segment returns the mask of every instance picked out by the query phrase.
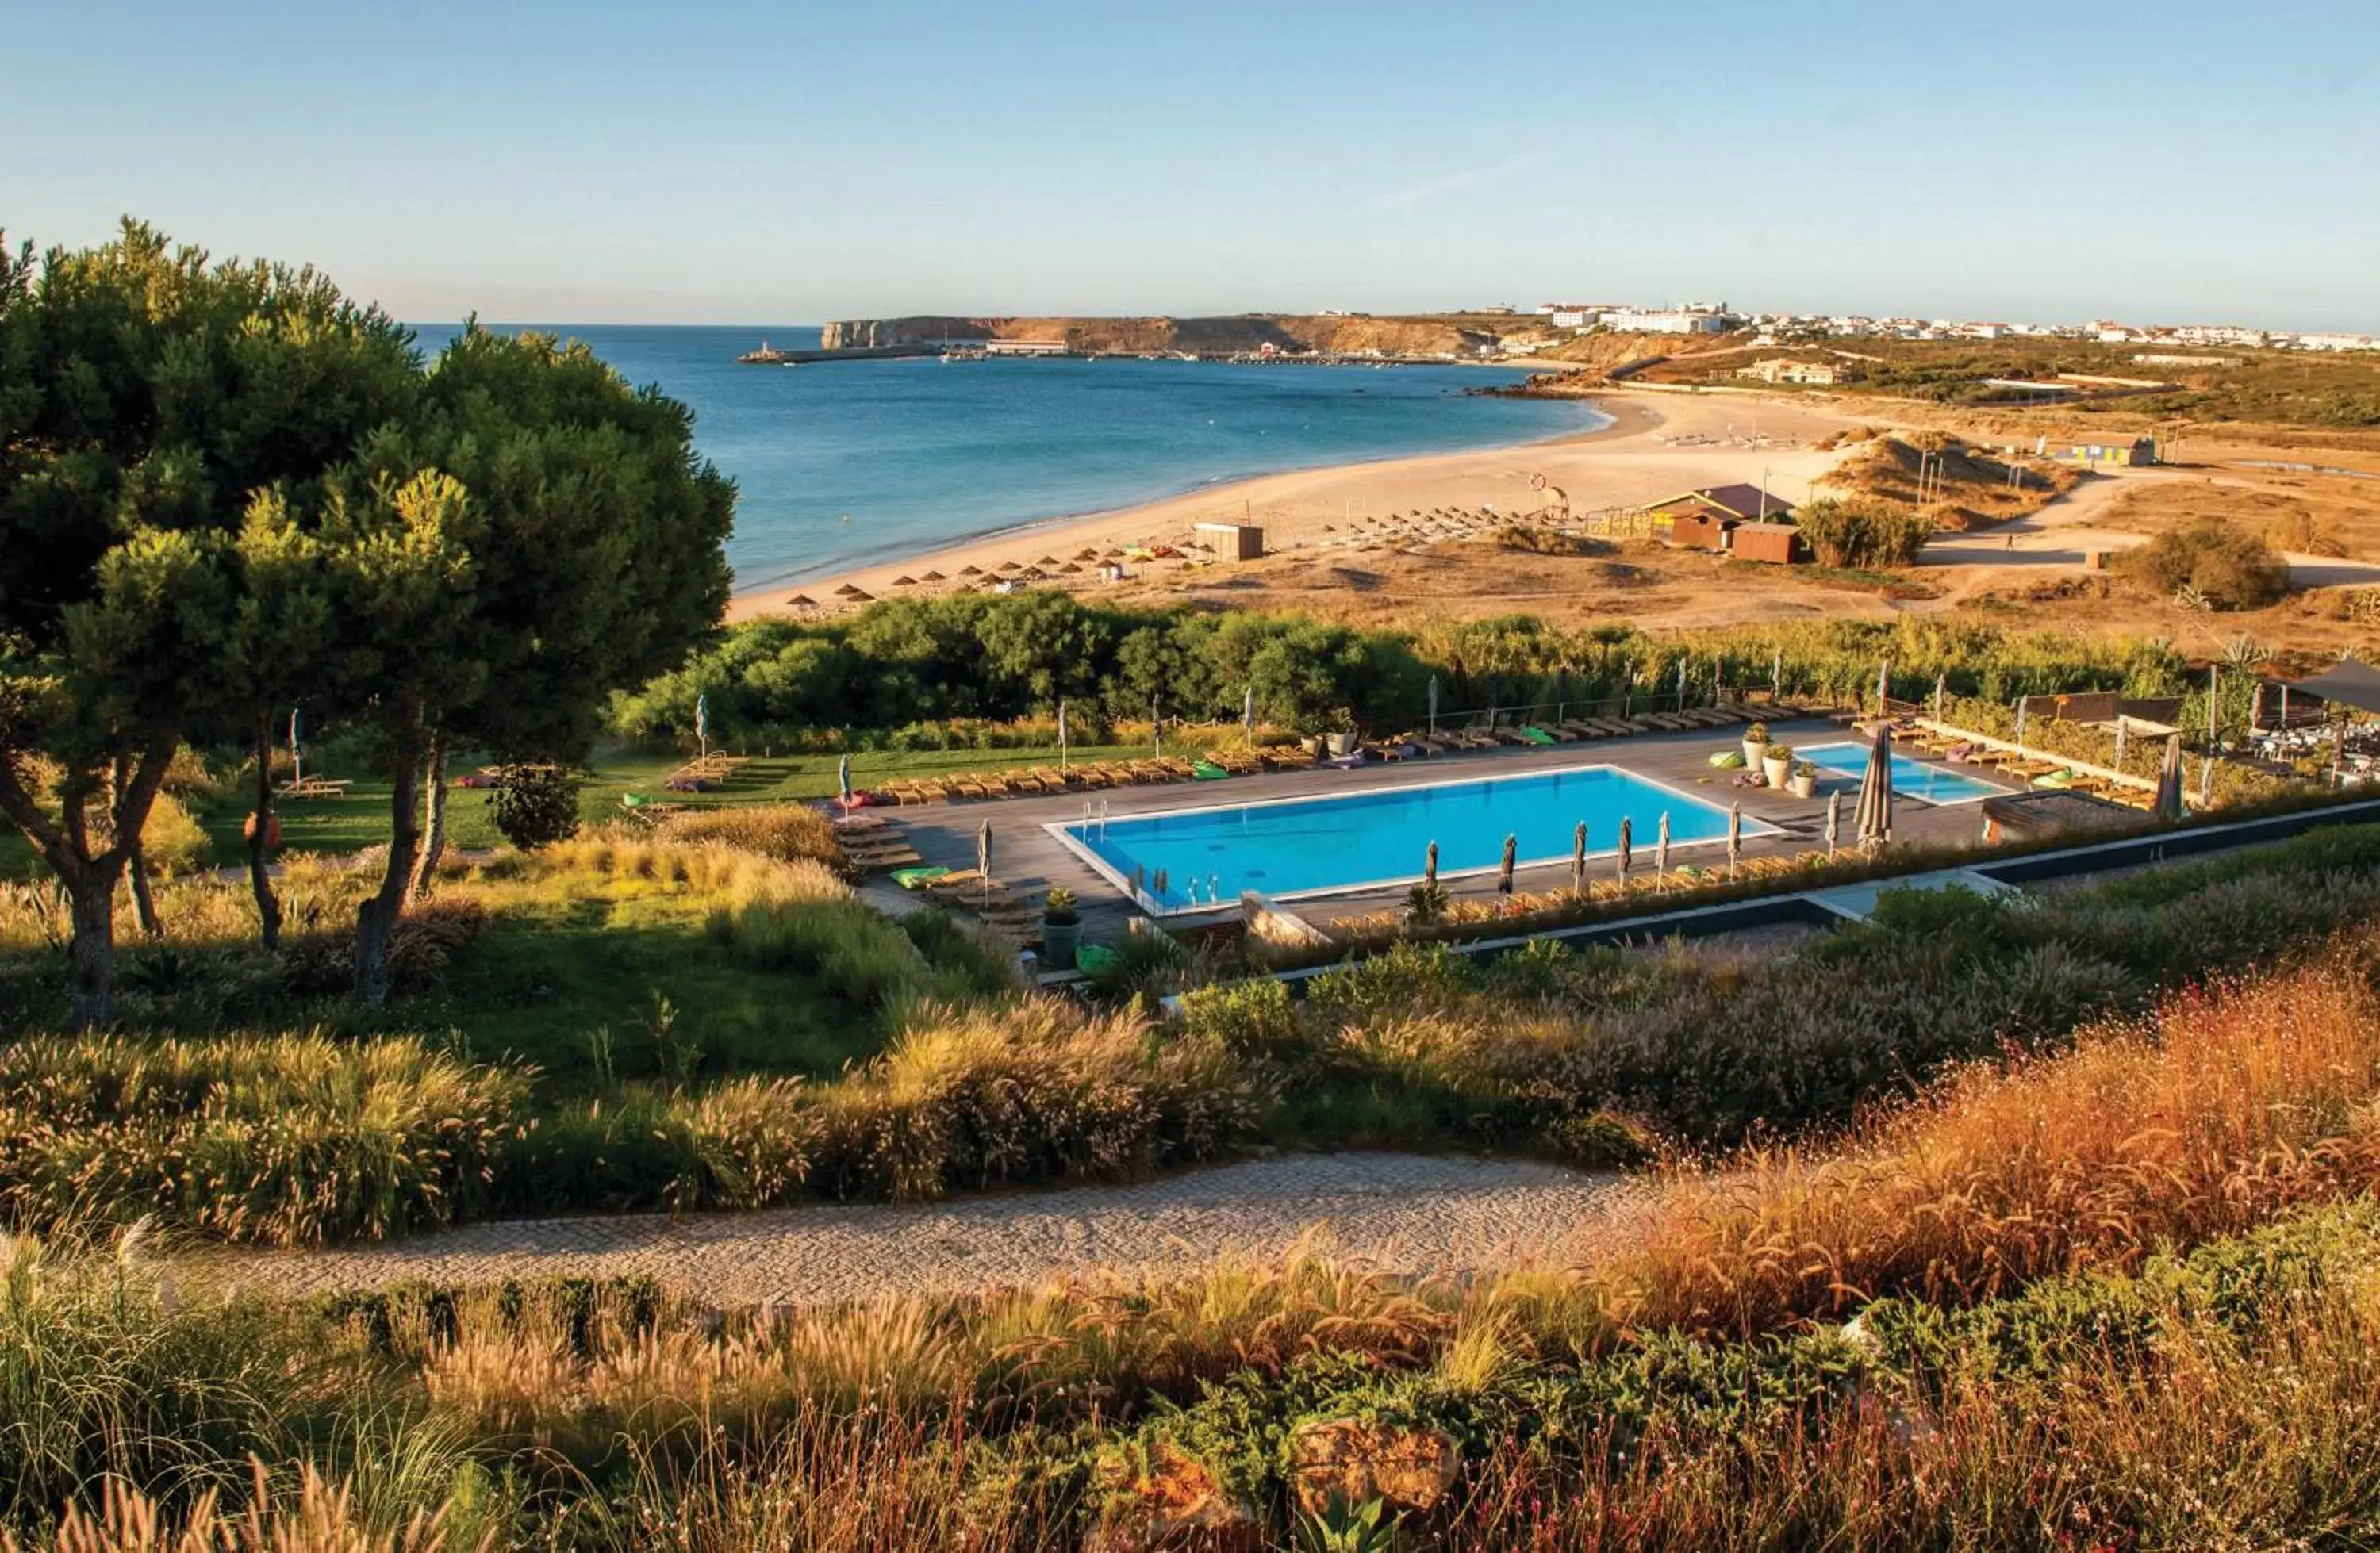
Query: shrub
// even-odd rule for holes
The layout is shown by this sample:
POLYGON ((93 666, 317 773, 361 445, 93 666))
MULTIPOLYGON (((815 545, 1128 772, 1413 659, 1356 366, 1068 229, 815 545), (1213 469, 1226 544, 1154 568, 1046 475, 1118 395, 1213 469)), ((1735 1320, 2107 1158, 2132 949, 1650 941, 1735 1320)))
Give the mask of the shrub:
POLYGON ((509 843, 526 852, 570 839, 579 828, 579 781, 574 772, 557 764, 507 766, 493 789, 492 807, 494 825, 509 843))
POLYGON ((811 1184, 825 1195, 919 1200, 1004 1181, 1027 1182, 1074 1176, 1130 1176, 1165 1165, 1206 1159, 1250 1133, 1257 1098, 1246 1077, 1217 1049, 1184 1043, 1158 1045, 1137 1015, 1084 1016, 1050 1000, 1035 999, 1002 1009, 921 1010, 888 1051, 849 1080, 816 1092, 823 1131, 811 1184))
POLYGON ((1825 498, 1805 504, 1795 513, 1795 523, 1822 564, 1841 568, 1869 569, 1911 564, 1934 529, 1931 518, 1887 504, 1868 500, 1825 498))
POLYGON ((693 807, 662 820, 656 833, 666 841, 686 844, 719 843, 783 862, 813 862, 844 874, 849 867, 828 816, 800 803, 693 807))
POLYGON ((114 1037, 32 1037, 0 1049, 0 1208, 28 1226, 50 1226, 89 1219, 125 1220, 150 1214, 231 1239, 289 1244, 347 1237, 379 1238, 474 1216, 486 1203, 492 1169, 526 1101, 528 1074, 520 1068, 465 1063, 407 1036, 343 1046, 318 1035, 141 1042, 114 1037))
POLYGON ((2217 609, 2249 609, 2272 603, 2289 592, 2289 565, 2262 537, 2212 516, 2160 533, 2147 544, 2117 557, 2118 568, 2160 596, 2191 593, 2217 609))

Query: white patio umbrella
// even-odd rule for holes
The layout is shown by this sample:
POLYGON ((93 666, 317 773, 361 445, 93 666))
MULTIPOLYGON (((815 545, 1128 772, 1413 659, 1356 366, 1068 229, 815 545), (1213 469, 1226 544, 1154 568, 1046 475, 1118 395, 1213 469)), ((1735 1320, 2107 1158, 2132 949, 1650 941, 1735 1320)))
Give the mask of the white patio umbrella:
POLYGON ((1427 692, 1427 722, 1429 731, 1434 734, 1439 712, 1440 693, 1439 677, 1433 673, 1428 682, 1427 692))
POLYGON ((977 867, 987 907, 990 899, 991 880, 992 836, 990 823, 987 818, 979 826, 977 841, 977 867))
POLYGON ((851 757, 846 753, 840 758, 838 764, 838 780, 840 802, 846 810, 851 807, 854 795, 851 783, 851 757))
POLYGON ((1425 863, 1425 884, 1436 885, 1439 858, 1439 843, 1433 840, 1427 844, 1425 863))
POLYGON ((1658 819, 1657 845, 1657 873, 1665 877, 1669 874, 1671 836, 1671 820, 1669 811, 1663 811, 1658 819))
POLYGON ((300 783, 303 780, 302 757, 302 712, 294 707, 289 720, 288 741, 293 761, 293 779, 300 783))
POLYGON ((1254 725, 1256 713, 1253 685, 1249 684, 1244 691, 1243 718, 1245 736, 1252 746, 1254 737, 1254 725))
POLYGON ((1617 861, 1618 876, 1624 884, 1629 875, 1633 851, 1633 827, 1631 818, 1623 815, 1620 819, 1617 861))
POLYGON ((1575 824, 1572 869, 1572 889, 1574 893, 1583 893, 1585 888, 1585 861, 1587 836, 1587 826, 1583 820, 1575 824))
POLYGON ((1933 716, 1938 722, 1944 715, 1947 687, 1947 674, 1938 673, 1933 698, 1933 716))
POLYGON ((1504 840, 1500 859, 1498 884, 1500 893, 1510 895, 1513 888, 1513 876, 1516 863, 1517 839, 1515 834, 1510 832, 1504 840))
POLYGON ((1066 703, 1062 700, 1058 704, 1057 716, 1057 735, 1062 772, 1067 769, 1068 754, 1068 718, 1066 703))
POLYGON ((1829 795, 1827 814, 1826 837, 1829 857, 1837 850, 1840 834, 1841 792, 1838 790, 1829 795))
POLYGON ((710 724, 707 693, 698 694, 695 721, 700 755, 707 757, 710 724))
POLYGON ((1737 801, 1730 806, 1728 838, 1729 868, 1732 876, 1740 862, 1742 841, 1742 814, 1741 802, 1737 801))
POLYGON ((1889 724, 1878 724, 1859 793, 1855 820, 1862 847, 1874 849, 1889 843, 1892 820, 1891 736, 1889 724))

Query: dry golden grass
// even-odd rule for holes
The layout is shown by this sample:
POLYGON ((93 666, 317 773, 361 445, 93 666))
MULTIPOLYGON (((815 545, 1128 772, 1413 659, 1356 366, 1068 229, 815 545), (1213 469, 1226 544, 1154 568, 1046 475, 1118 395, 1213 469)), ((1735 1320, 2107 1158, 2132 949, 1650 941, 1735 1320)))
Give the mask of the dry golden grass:
POLYGON ((492 1532, 466 1537, 450 1535, 446 1509, 419 1515, 393 1531, 375 1530, 362 1515, 351 1486, 328 1483, 310 1465, 301 1467, 296 1493, 277 1497, 260 1462, 250 1496, 244 1508, 225 1508, 213 1489, 204 1492, 185 1512, 170 1512, 161 1501, 112 1476, 101 1481, 96 1510, 71 1505, 41 1542, 29 1546, 10 1531, 0 1531, 0 1553, 463 1553, 493 1546, 492 1532))
POLYGON ((1845 1151, 1822 1157, 1791 1149, 1753 1155, 1724 1172, 1675 1177, 1656 1198, 1641 1248, 1590 1273, 1618 1325, 1744 1335, 1850 1309, 1883 1293, 1906 1293, 1940 1303, 1972 1303, 2047 1274, 2133 1265, 2156 1246, 2232 1234, 2295 1206, 2363 1189, 2380 1178, 2380 1146, 2372 1108, 2380 1071, 2380 1013, 2364 962, 2343 952, 2301 972, 2240 987, 2181 992, 2145 1020, 2088 1034, 2072 1053, 1955 1075, 1928 1102, 1875 1123, 1845 1151))

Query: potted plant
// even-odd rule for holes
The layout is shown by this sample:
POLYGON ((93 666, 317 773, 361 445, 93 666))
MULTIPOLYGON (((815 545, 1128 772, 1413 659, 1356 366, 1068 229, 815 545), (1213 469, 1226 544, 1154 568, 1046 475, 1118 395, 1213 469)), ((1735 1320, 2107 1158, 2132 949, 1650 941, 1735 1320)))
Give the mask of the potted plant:
POLYGON ((1779 743, 1771 743, 1765 748, 1762 767, 1766 782, 1769 787, 1781 791, 1785 789, 1793 763, 1793 753, 1791 746, 1779 743))
POLYGON ((1769 734, 1765 722, 1755 722, 1742 735, 1742 750, 1746 768, 1755 770, 1759 770, 1769 740, 1769 734))
POLYGON ((1814 797, 1818 773, 1817 766, 1807 760, 1798 760, 1793 765, 1788 789, 1795 798, 1806 799, 1814 797))
POLYGON ((1061 886, 1052 888, 1046 893, 1041 926, 1042 954, 1047 962, 1062 969, 1075 968, 1080 945, 1081 926, 1075 893, 1070 890, 1061 886))

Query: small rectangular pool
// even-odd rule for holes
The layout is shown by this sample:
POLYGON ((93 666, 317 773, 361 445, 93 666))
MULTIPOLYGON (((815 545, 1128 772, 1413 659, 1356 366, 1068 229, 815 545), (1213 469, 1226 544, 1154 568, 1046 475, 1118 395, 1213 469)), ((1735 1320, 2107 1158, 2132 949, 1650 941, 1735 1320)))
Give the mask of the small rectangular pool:
MULTIPOLYGON (((1895 797, 1907 796, 1938 806, 1963 804, 2007 794, 2010 789, 1906 756, 1896 750, 1891 755, 1891 779, 1895 797)), ((1854 787, 1864 779, 1872 746, 1863 741, 1848 741, 1811 746, 1796 746, 1796 756, 1818 767, 1824 779, 1847 779, 1854 787)))
MULTIPOLYGON (((1604 764, 1568 770, 1211 807, 1048 825, 1047 829, 1109 880, 1155 913, 1177 912, 1236 900, 1245 890, 1287 899, 1409 883, 1423 877, 1427 846, 1437 842, 1442 880, 1495 872, 1507 833, 1516 837, 1518 867, 1568 862, 1572 853, 1574 826, 1586 822, 1589 855, 1602 857, 1617 852, 1621 819, 1629 819, 1635 858, 1649 867, 1662 815, 1670 816, 1673 849, 1724 840, 1730 817, 1726 807, 1604 764)), ((1742 830, 1747 838, 1773 832, 1773 826, 1747 818, 1742 830)))

